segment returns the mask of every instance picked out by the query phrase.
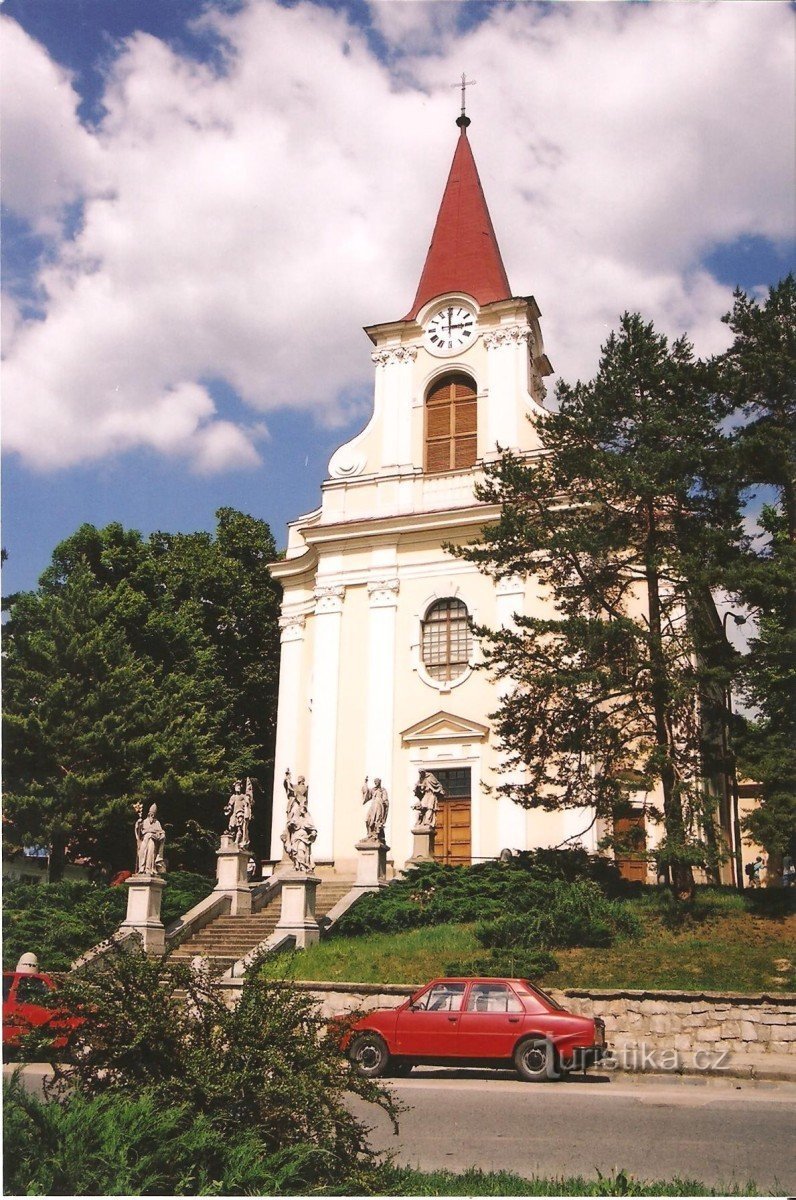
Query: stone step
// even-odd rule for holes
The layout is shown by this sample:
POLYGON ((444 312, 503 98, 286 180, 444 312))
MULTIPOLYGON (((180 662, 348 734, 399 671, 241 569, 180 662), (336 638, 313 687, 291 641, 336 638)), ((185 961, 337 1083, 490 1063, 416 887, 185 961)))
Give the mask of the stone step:
MULTIPOLYGON (((257 913, 236 916, 224 915, 217 918, 179 946, 172 955, 178 960, 190 960, 198 955, 208 959, 216 972, 222 972, 245 955, 274 932, 281 912, 281 897, 277 894, 257 913)), ((316 916, 321 919, 346 895, 354 883, 353 879, 323 880, 316 892, 316 916)))

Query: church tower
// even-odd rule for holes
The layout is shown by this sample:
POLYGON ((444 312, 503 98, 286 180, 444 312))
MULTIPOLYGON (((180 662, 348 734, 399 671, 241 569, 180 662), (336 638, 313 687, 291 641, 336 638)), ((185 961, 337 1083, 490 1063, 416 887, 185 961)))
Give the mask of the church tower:
POLYGON ((463 864, 498 855, 501 849, 553 844, 575 832, 580 815, 528 813, 494 792, 500 758, 488 717, 498 703, 497 685, 474 667, 479 659, 467 618, 494 627, 510 624, 515 613, 545 611, 532 581, 510 578, 497 584, 445 551, 444 544, 472 542, 497 512, 474 497, 482 466, 505 448, 531 454, 541 449, 537 428, 545 393, 543 379, 552 369, 543 349, 538 307, 533 297, 512 295, 468 137, 469 120, 462 112, 453 160, 414 302, 404 318, 368 327, 375 373, 373 414, 365 429, 333 454, 319 509, 290 524, 286 558, 271 569, 284 588, 272 856, 281 857, 285 768, 307 777, 310 811, 319 831, 313 852, 318 867, 350 872, 364 828, 361 788, 365 777, 380 777, 391 798, 386 837, 397 870, 412 854, 413 789, 421 769, 431 769, 448 793, 438 813, 436 852, 440 860, 463 864))

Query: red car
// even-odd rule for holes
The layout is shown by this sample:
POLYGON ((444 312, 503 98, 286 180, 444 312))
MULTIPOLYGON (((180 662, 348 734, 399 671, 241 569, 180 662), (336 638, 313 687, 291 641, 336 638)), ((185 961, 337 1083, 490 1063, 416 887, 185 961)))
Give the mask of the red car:
POLYGON ((360 1073, 373 1078, 387 1074, 405 1074, 416 1064, 505 1067, 512 1064, 521 1078, 528 1081, 552 1080, 573 1069, 583 1070, 604 1056, 605 1032, 603 1020, 571 1014, 526 979, 452 978, 434 980, 396 1009, 379 1009, 365 1015, 346 1031, 342 1046, 360 1073))
POLYGON ((41 1002, 58 988, 51 976, 38 972, 7 971, 3 973, 3 1006, 2 1013, 4 1050, 18 1047, 22 1038, 34 1028, 52 1030, 53 1036, 50 1044, 53 1049, 63 1048, 67 1041, 69 1032, 80 1020, 41 1002))

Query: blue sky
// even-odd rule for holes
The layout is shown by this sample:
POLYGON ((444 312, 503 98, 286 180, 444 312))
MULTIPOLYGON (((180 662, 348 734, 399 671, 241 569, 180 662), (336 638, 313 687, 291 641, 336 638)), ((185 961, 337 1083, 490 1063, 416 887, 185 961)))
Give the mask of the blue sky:
POLYGON ((326 4, 171 0, 5 0, 1 17, 5 42, 4 155, 4 404, 3 543, 8 552, 3 592, 34 586, 56 543, 85 521, 174 530, 212 528, 214 509, 227 503, 264 518, 284 545, 286 521, 317 506, 329 456, 368 419, 373 367, 363 325, 401 317, 411 304, 454 146, 458 94, 452 87, 464 68, 476 82, 468 101, 471 139, 512 287, 540 302, 548 355, 566 379, 593 372, 600 345, 623 309, 637 309, 673 336, 687 330, 704 355, 723 349, 732 288, 765 289, 793 264, 793 14, 788 4, 459 4, 405 0, 326 4))

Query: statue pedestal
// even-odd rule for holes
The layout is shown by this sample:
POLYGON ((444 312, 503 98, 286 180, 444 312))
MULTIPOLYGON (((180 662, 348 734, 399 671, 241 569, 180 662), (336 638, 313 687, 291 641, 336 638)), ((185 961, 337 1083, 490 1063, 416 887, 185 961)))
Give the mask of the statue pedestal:
POLYGON ((142 874, 134 874, 125 881, 128 888, 128 901, 126 918, 120 927, 120 931, 133 930, 140 935, 145 953, 153 955, 162 955, 165 951, 165 929, 160 917, 163 891, 167 883, 161 876, 142 874))
POLYGON ((214 890, 229 895, 231 900, 230 915, 249 915, 252 910, 251 891, 247 877, 247 865, 251 856, 249 851, 241 849, 230 835, 222 834, 220 847, 217 853, 217 883, 214 890))
POLYGON ((356 843, 356 849, 358 853, 357 866, 357 874, 355 887, 364 891, 374 890, 387 886, 386 871, 387 854, 389 847, 381 840, 370 838, 366 838, 356 843))
POLYGON ((435 836, 435 829, 425 826, 416 826, 412 829, 413 839, 413 853, 408 862, 412 865, 418 865, 422 863, 433 861, 435 836))
POLYGON ((293 936, 297 948, 301 949, 320 940, 320 928, 315 916, 316 890, 321 881, 318 876, 293 870, 280 875, 282 880, 281 893, 281 911, 279 921, 274 931, 274 935, 293 936))

